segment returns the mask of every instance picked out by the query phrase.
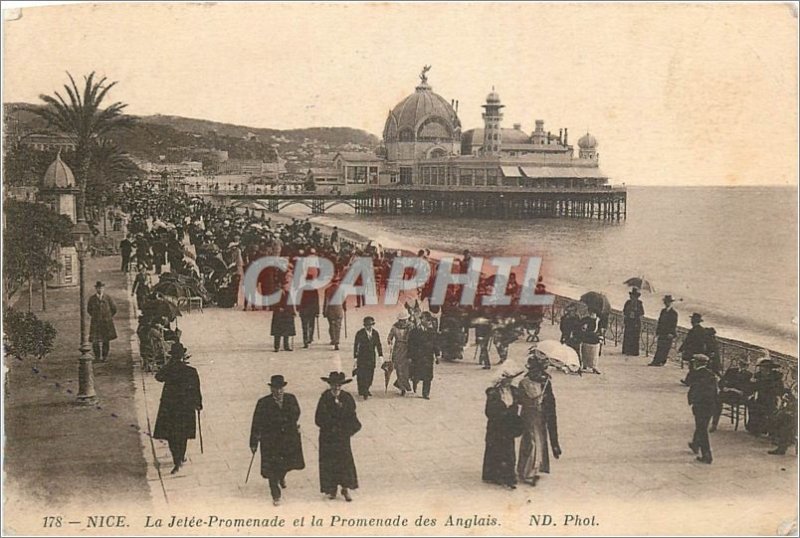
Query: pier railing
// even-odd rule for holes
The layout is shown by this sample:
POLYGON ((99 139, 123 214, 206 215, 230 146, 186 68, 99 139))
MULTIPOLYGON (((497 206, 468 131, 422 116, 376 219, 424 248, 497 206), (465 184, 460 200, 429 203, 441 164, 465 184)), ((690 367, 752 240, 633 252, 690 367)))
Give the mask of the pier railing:
MULTIPOLYGON (((784 378, 784 382, 787 387, 797 380, 798 358, 760 346, 716 335, 719 345, 720 361, 722 365, 723 371, 734 361, 745 360, 752 369, 759 358, 763 357, 765 348, 769 353, 771 358, 780 365, 784 378)), ((607 345, 618 346, 622 341, 624 330, 624 317, 620 310, 612 309, 609 314, 605 341, 607 345)), ((657 319, 642 317, 642 328, 640 342, 640 349, 644 352, 644 356, 648 356, 655 351, 657 319)), ((579 302, 572 298, 556 295, 556 300, 545 316, 554 324, 559 323, 567 305, 579 302)), ((677 351, 689 330, 684 327, 678 327, 676 337, 673 343, 673 349, 670 353, 670 360, 680 362, 680 357, 677 351)))

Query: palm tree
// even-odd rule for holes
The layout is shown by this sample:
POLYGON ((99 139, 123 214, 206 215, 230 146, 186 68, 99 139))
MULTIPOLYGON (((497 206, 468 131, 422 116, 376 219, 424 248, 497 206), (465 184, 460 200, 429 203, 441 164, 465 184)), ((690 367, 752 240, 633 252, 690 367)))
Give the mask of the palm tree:
POLYGON ((105 108, 101 108, 102 101, 117 82, 107 83, 106 77, 95 79, 95 71, 84 77, 85 85, 83 91, 80 90, 71 74, 67 72, 70 83, 63 86, 68 99, 64 99, 57 90, 53 96, 41 94, 40 98, 47 106, 35 110, 36 114, 46 120, 50 127, 72 138, 75 143, 76 179, 81 193, 78 198, 77 215, 79 220, 85 220, 85 194, 93 148, 103 136, 118 128, 131 127, 134 119, 121 113, 128 105, 121 102, 115 102, 105 108))

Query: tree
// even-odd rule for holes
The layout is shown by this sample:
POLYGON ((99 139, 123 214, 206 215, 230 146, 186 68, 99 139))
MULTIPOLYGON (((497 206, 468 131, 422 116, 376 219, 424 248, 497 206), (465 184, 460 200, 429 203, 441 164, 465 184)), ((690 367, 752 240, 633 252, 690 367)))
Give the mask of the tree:
POLYGON ((118 188, 124 182, 137 179, 144 175, 135 163, 115 144, 108 140, 102 140, 91 148, 92 157, 86 184, 86 207, 91 216, 90 220, 96 222, 101 217, 100 213, 110 204, 116 203, 118 188))
POLYGON ((108 82, 106 76, 96 80, 94 71, 84 78, 85 85, 83 91, 79 89, 72 75, 68 72, 70 84, 64 84, 67 100, 56 90, 53 96, 41 94, 40 98, 47 106, 32 110, 35 114, 45 119, 50 127, 72 138, 75 142, 76 180, 81 193, 78 199, 77 208, 78 219, 85 218, 86 196, 86 188, 89 175, 92 152, 103 137, 117 129, 132 127, 134 122, 133 118, 122 113, 128 104, 115 102, 105 108, 101 108, 101 104, 109 91, 118 83, 108 82))
POLYGON ((72 243, 71 233, 73 225, 69 217, 57 213, 44 204, 17 201, 10 199, 4 203, 5 223, 4 233, 3 280, 4 303, 8 301, 24 282, 28 281, 28 310, 32 305, 32 282, 36 280, 42 282, 42 309, 46 308, 46 282, 61 265, 54 258, 55 249, 60 245, 66 246, 72 243))

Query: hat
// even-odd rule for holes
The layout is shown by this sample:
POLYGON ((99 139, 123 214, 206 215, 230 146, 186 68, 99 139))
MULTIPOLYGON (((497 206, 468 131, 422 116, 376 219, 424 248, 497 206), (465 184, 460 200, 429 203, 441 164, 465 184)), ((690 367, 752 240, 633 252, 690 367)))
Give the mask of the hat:
POLYGON ((778 366, 771 357, 767 356, 763 357, 757 361, 756 366, 760 367, 763 366, 774 368, 778 367, 778 366))
POLYGON ((692 314, 690 318, 690 321, 695 322, 693 321, 702 322, 703 320, 702 315, 696 312, 692 314))
POLYGON ((641 293, 638 288, 634 287, 630 290, 629 295, 633 295, 640 296, 641 294, 641 293))
POLYGON ((371 316, 367 316, 363 318, 363 323, 365 324, 369 324, 367 323, 374 325, 375 323, 375 319, 371 316))
POLYGON ((105 286, 105 284, 101 281, 97 281, 95 285, 95 288, 104 288, 105 286))
POLYGON ((277 374, 279 375, 272 375, 269 383, 267 384, 272 387, 280 388, 285 386, 288 384, 285 380, 283 375, 277 374))
POLYGON ((188 350, 180 342, 176 342, 171 345, 170 351, 170 358, 180 360, 185 360, 190 357, 186 354, 188 350))
POLYGON ((697 366, 704 366, 708 364, 710 360, 708 356, 703 354, 694 354, 692 357, 692 362, 697 366))
POLYGON ((402 310, 404 311, 399 312, 397 316, 397 319, 400 320, 408 320, 410 316, 406 310, 402 310))
POLYGON ((331 371, 328 377, 321 377, 322 380, 330 384, 334 384, 343 385, 348 383, 352 381, 352 379, 346 379, 344 372, 331 371))
POLYGON ((673 296, 668 294, 663 297, 663 302, 668 304, 676 302, 676 300, 672 297, 673 296))

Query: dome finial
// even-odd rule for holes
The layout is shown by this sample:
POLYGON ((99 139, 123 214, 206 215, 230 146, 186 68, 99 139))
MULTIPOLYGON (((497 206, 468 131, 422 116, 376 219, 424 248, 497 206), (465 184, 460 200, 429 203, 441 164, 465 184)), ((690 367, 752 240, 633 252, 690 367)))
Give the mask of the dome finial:
POLYGON ((422 84, 427 84, 428 81, 427 74, 430 70, 432 66, 430 65, 427 65, 423 66, 422 70, 419 76, 420 79, 422 84))

